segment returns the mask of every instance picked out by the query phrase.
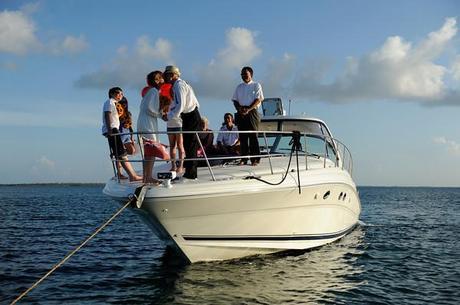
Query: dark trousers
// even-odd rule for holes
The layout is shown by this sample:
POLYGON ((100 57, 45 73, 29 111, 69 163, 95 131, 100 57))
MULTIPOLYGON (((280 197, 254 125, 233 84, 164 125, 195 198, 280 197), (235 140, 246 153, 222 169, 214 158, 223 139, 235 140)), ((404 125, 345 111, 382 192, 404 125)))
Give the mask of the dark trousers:
MULTIPOLYGON (((241 155, 260 155, 260 149, 258 139, 256 133, 239 133, 240 147, 241 151, 241 155)), ((256 131, 259 129, 260 117, 258 111, 254 109, 247 113, 249 114, 243 116, 239 114, 236 115, 236 124, 239 131, 256 131)), ((251 163, 258 162, 260 161, 260 157, 251 158, 251 163)), ((246 159, 241 161, 247 161, 246 159)))
POLYGON ((111 129, 112 133, 117 134, 117 135, 113 135, 109 136, 106 134, 103 135, 107 137, 110 149, 110 157, 115 157, 116 159, 120 159, 123 157, 127 156, 127 154, 120 136, 119 134, 118 136, 119 130, 115 128, 111 129))
MULTIPOLYGON (((188 113, 181 113, 182 123, 182 131, 201 131, 201 117, 197 107, 196 109, 188 113)), ((197 139, 197 135, 193 133, 183 133, 183 141, 186 159, 193 158, 197 158, 197 151, 199 147, 199 143, 197 139)), ((183 176, 184 177, 189 179, 193 179, 197 178, 197 171, 198 161, 192 161, 186 160, 184 162, 185 172, 183 176)))

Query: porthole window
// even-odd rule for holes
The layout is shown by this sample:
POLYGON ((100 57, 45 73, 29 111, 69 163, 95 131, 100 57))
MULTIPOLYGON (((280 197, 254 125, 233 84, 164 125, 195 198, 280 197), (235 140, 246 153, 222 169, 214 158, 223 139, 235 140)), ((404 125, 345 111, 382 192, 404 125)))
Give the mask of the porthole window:
POLYGON ((342 191, 339 195, 338 200, 341 200, 343 195, 343 193, 342 191))
POLYGON ((323 198, 324 200, 328 198, 331 192, 329 191, 327 191, 323 196, 323 198))
POLYGON ((345 200, 347 195, 345 192, 342 199, 345 200))

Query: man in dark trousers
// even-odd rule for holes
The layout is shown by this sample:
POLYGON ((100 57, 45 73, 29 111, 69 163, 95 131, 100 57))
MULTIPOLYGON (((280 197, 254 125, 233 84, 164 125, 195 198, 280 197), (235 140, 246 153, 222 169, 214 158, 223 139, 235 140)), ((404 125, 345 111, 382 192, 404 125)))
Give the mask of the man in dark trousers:
MULTIPOLYGON (((166 82, 172 84, 173 100, 171 107, 167 115, 167 119, 170 120, 180 118, 182 121, 182 131, 201 131, 201 117, 199 111, 199 104, 192 87, 180 78, 180 72, 178 68, 174 66, 166 66, 163 76, 166 82)), ((183 141, 186 159, 193 158, 197 158, 197 152, 199 145, 196 134, 192 133, 184 133, 183 137, 183 141)), ((185 172, 183 177, 189 179, 197 179, 197 161, 190 161, 188 160, 184 162, 185 172)))
MULTIPOLYGON (((255 131, 259 130, 260 116, 257 109, 264 98, 263 95, 262 87, 259 83, 252 81, 253 73, 253 69, 250 67, 243 67, 241 73, 242 83, 238 85, 233 95, 232 100, 237 111, 235 119, 239 131, 255 131)), ((260 149, 256 133, 239 133, 241 155, 260 155, 260 149)), ((260 157, 252 157, 250 163, 254 166, 258 165, 260 161, 260 157)), ((247 164, 247 159, 242 159, 239 165, 243 165, 247 164)))

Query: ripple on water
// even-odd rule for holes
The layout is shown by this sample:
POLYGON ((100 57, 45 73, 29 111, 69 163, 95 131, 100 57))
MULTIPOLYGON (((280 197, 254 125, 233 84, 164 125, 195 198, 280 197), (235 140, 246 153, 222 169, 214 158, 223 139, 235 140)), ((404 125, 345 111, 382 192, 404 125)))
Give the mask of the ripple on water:
MULTIPOLYGON (((126 304, 458 304, 460 299, 460 263, 458 259, 460 227, 460 189, 412 188, 360 188, 362 207, 361 225, 338 242, 310 251, 300 251, 230 261, 184 265, 157 240, 132 212, 124 212, 103 232, 97 236, 82 250, 26 297, 24 304, 126 304)), ((28 287, 114 213, 120 207, 101 194, 101 186, 82 186, 77 187, 59 186, 30 186, 0 187, 0 262, 0 304, 6 304, 28 287)))

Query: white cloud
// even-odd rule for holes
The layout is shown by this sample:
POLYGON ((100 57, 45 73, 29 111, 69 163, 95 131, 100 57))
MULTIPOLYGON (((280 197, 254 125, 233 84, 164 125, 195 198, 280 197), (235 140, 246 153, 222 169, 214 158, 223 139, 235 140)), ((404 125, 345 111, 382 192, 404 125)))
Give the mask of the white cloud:
POLYGON ((105 89, 114 86, 129 87, 138 89, 145 85, 145 76, 154 69, 162 69, 167 64, 174 64, 174 60, 172 59, 173 47, 169 41, 163 38, 158 38, 152 46, 147 36, 142 36, 137 39, 135 47, 132 51, 126 46, 120 46, 117 51, 117 55, 112 62, 101 67, 96 71, 81 76, 75 83, 78 87, 87 88, 92 88, 105 89))
POLYGON ((83 51, 88 48, 88 44, 85 37, 82 35, 78 36, 80 37, 66 36, 62 43, 62 49, 71 53, 78 53, 83 51))
POLYGON ((39 165, 48 168, 54 168, 55 166, 55 162, 51 160, 50 160, 45 156, 41 156, 41 157, 37 162, 39 165))
POLYGON ((172 44, 167 40, 162 38, 156 39, 155 45, 151 46, 149 37, 144 35, 138 38, 137 43, 136 52, 139 58, 152 58, 158 60, 162 60, 166 62, 171 59, 172 49, 172 44))
POLYGON ((443 136, 435 138, 433 140, 434 143, 444 145, 450 153, 452 153, 456 155, 460 155, 460 144, 452 140, 450 140, 443 136))
POLYGON ((295 76, 293 72, 295 69, 296 57, 291 54, 285 53, 281 60, 273 59, 270 60, 267 66, 267 70, 271 72, 263 78, 264 92, 265 96, 289 96, 289 85, 293 80, 295 76))
POLYGON ((20 11, 9 11, 5 10, 5 11, 0 12, 0 52, 11 53, 21 55, 25 54, 31 50, 41 46, 35 35, 36 27, 33 21, 29 19, 29 17, 20 11))
POLYGON ((42 156, 37 160, 36 160, 34 164, 31 168, 31 173, 35 175, 42 174, 46 174, 55 170, 55 162, 51 160, 47 157, 46 156, 42 156))
POLYGON ((198 79, 194 84, 194 88, 198 95, 208 97, 230 99, 235 87, 235 80, 238 76, 241 68, 246 65, 251 65, 251 62, 263 52, 257 45, 255 41, 256 33, 244 28, 231 28, 226 33, 226 46, 218 52, 215 58, 210 61, 208 65, 197 68, 196 75, 200 75, 198 79))
POLYGON ((255 43, 255 39, 256 33, 244 28, 232 28, 226 32, 226 38, 227 46, 223 49, 218 52, 217 58, 215 64, 222 66, 226 68, 240 68, 244 65, 249 63, 255 58, 260 55, 261 49, 257 47, 255 43))
POLYGON ((0 13, 0 52, 11 53, 17 55, 26 55, 27 53, 42 52, 57 55, 68 53, 78 53, 88 49, 88 44, 83 34, 78 37, 68 35, 63 39, 56 39, 49 41, 40 41, 37 36, 37 27, 32 19, 30 15, 36 12, 39 8, 39 4, 32 3, 24 6, 19 11, 11 11, 5 10, 0 13))
MULTIPOLYGON (((300 69, 292 72, 293 62, 287 62, 286 65, 296 77, 288 86, 290 92, 289 96, 319 100, 329 102, 341 102, 377 100, 387 100, 416 101, 426 105, 460 104, 460 93, 446 85, 446 78, 450 73, 454 79, 460 77, 460 65, 457 60, 451 69, 437 63, 437 61, 457 33, 456 18, 447 18, 440 30, 429 33, 426 38, 417 44, 410 42, 399 36, 388 37, 380 48, 361 57, 349 57, 342 72, 330 79, 328 64, 317 60, 308 61, 299 65, 300 69)), ((276 74, 280 69, 278 65, 275 70, 269 70, 268 75, 276 74)), ((269 83, 268 90, 277 83, 269 83)))
MULTIPOLYGON (((124 44, 117 49, 116 56, 112 61, 101 66, 98 70, 81 76, 76 82, 76 86, 83 88, 91 88, 106 89, 112 86, 128 87, 138 89, 145 85, 145 75, 154 69, 161 69, 168 64, 175 64, 173 57, 173 44, 165 38, 158 38, 152 46, 148 36, 142 36, 137 39, 136 45, 132 50, 124 44)), ((232 94, 235 87, 235 79, 239 79, 239 71, 244 65, 248 65, 262 52, 255 42, 256 33, 244 28, 231 28, 226 33, 226 44, 207 65, 197 67, 193 84, 194 89, 199 97, 216 97, 228 99, 232 94)), ((190 81, 194 75, 187 75, 183 74, 184 79, 190 81)))

